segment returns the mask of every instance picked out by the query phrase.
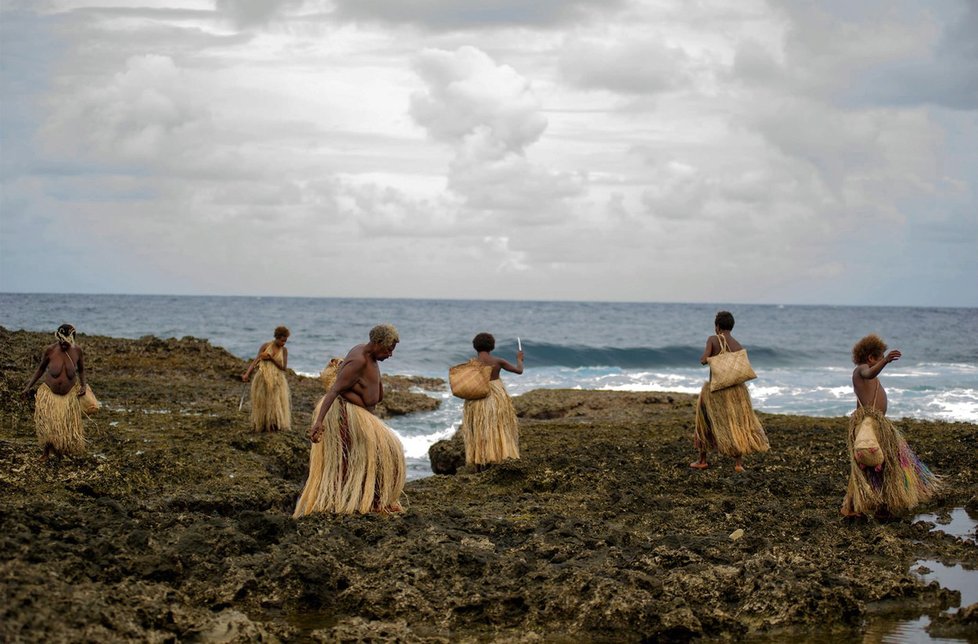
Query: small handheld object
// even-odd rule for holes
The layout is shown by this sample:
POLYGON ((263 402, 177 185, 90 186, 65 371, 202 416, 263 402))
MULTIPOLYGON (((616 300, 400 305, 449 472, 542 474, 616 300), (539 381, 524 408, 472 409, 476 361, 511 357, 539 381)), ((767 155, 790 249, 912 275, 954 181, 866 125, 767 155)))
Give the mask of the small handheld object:
POLYGON ((517 336, 518 346, 518 351, 522 351, 522 347, 520 338, 518 337, 517 336))

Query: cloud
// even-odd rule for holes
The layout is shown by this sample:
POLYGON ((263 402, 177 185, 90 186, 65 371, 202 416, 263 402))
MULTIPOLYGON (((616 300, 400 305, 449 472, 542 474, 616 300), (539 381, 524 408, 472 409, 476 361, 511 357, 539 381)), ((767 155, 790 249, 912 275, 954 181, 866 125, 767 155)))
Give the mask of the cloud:
POLYGON ((537 0, 530 2, 519 0, 504 0, 493 2, 481 0, 399 0, 393 3, 382 0, 335 0, 336 14, 341 20, 364 21, 391 24, 412 24, 436 31, 441 30, 493 28, 509 26, 547 29, 573 23, 597 12, 606 13, 626 4, 620 0, 537 0))
POLYGON ((133 163, 167 165, 177 157, 185 155, 212 125, 207 107, 199 97, 186 75, 167 56, 148 55, 130 58, 126 63, 125 69, 115 74, 103 84, 83 89, 71 100, 58 104, 41 133, 48 155, 84 162, 90 160, 105 164, 133 163))
POLYGON ((612 35, 604 35, 600 37, 592 36, 586 39, 575 39, 568 43, 561 54, 560 69, 563 76, 576 86, 586 89, 601 89, 624 94, 653 94, 678 88, 690 82, 685 68, 690 64, 689 56, 680 48, 667 46, 653 35, 645 34, 630 36, 625 40, 621 40, 612 35))
POLYGON ((286 16, 292 10, 303 6, 303 0, 214 0, 215 8, 220 15, 231 21, 237 28, 244 29, 262 26, 277 18, 286 16))
POLYGON ((528 82, 507 65, 497 65, 486 53, 468 45, 454 52, 427 49, 416 58, 415 68, 427 88, 412 95, 410 111, 416 122, 427 130, 434 139, 457 144, 469 136, 478 135, 487 154, 497 157, 510 152, 520 152, 539 138, 548 125, 528 82))

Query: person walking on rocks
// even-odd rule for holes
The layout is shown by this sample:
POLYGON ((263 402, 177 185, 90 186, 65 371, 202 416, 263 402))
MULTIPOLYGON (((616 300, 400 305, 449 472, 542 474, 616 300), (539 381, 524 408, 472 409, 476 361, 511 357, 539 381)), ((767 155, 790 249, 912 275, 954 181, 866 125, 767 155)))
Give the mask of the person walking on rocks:
POLYGON ((491 354, 495 347, 495 339, 490 333, 478 333, 471 342, 476 352, 478 362, 492 367, 489 385, 489 396, 474 400, 465 400, 463 408, 463 419, 461 430, 465 446, 466 464, 478 467, 508 459, 519 459, 519 429, 516 414, 510 397, 499 374, 503 370, 517 374, 523 374, 524 354, 522 350, 517 352, 516 365, 491 354))
POLYGON ((406 464, 403 448, 396 434, 372 413, 375 406, 383 400, 384 394, 379 363, 392 356, 399 339, 397 329, 388 323, 371 328, 368 342, 352 348, 339 366, 335 380, 315 408, 309 434, 311 442, 308 477, 293 514, 296 518, 315 512, 356 513, 391 513, 403 511, 400 500, 406 480, 406 464))
POLYGON ((857 405, 850 418, 847 435, 847 442, 850 465, 850 477, 841 510, 842 516, 852 518, 872 514, 881 519, 911 510, 919 504, 928 501, 940 490, 941 481, 912 451, 901 433, 885 416, 888 406, 887 395, 880 382, 878 376, 885 366, 899 359, 902 355, 898 349, 887 352, 887 346, 877 334, 870 334, 857 342, 852 349, 852 360, 856 366, 851 377, 857 405))
MULTIPOLYGON (((690 464, 693 469, 705 469, 709 467, 707 452, 712 451, 735 458, 735 471, 743 472, 743 456, 753 453, 769 451, 768 439, 759 420, 753 410, 748 389, 743 383, 711 391, 711 384, 708 380, 702 387, 697 403, 693 443, 699 454, 699 460, 690 464)), ((700 364, 708 364, 708 359, 722 353, 739 351, 744 349, 731 334, 735 322, 732 313, 720 310, 715 317, 715 335, 709 336, 700 364)))
POLYGON ((84 353, 75 342, 75 328, 69 324, 61 324, 55 334, 56 342, 45 348, 39 365, 22 393, 25 398, 29 398, 30 390, 39 379, 43 379, 35 395, 35 428, 38 441, 42 449, 41 461, 47 461, 52 454, 58 456, 82 454, 86 448, 81 415, 82 409, 80 400, 86 393, 84 353))
POLYGON ((251 383, 251 419, 253 428, 259 432, 271 432, 291 429, 291 415, 290 392, 286 377, 288 358, 288 351, 285 345, 290 335, 289 329, 284 326, 278 326, 274 332, 274 339, 260 346, 257 356, 242 375, 242 380, 246 383, 257 366, 257 373, 251 383))

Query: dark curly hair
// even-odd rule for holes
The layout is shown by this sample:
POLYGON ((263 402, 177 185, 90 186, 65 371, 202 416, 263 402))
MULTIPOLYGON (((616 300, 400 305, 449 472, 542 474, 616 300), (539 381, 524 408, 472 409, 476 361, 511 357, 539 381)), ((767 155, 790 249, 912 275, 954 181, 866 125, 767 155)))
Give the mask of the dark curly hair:
POLYGON ((473 348, 478 352, 486 351, 487 352, 491 352, 495 347, 495 339, 491 334, 483 332, 476 335, 472 342, 473 348))
POLYGON ((854 364, 858 365, 867 363, 870 357, 874 357, 881 358, 887 350, 887 344, 876 334, 871 334, 862 338, 853 346, 852 353, 852 360, 854 364))
POLYGON ((716 314, 715 321, 715 326, 722 331, 732 331, 735 323, 732 313, 725 311, 720 311, 716 314))
POLYGON ((287 338, 290 336, 290 332, 288 328, 284 326, 277 326, 274 332, 274 338, 287 338))

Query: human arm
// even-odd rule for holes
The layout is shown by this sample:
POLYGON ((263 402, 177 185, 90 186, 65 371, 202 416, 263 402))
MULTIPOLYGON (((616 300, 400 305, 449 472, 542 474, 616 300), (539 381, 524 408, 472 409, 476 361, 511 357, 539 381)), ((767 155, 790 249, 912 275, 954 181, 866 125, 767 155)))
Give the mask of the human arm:
POLYGON ((77 374, 80 386, 78 393, 78 397, 84 396, 86 392, 87 387, 85 374, 84 357, 83 351, 78 347, 78 356, 76 366, 77 374))
POLYGON ((856 374, 861 378, 868 380, 876 378, 886 365, 900 358, 903 354, 898 350, 893 349, 882 358, 876 361, 872 364, 862 364, 857 367, 856 374))
POLYGON ((366 360, 361 356, 352 357, 347 355, 340 368, 335 381, 323 398, 317 415, 309 431, 308 436, 311 442, 318 443, 322 436, 323 430, 323 422, 326 414, 337 397, 344 392, 350 390, 355 386, 366 366, 366 360))
POLYGON ((521 350, 517 352, 517 362, 515 366, 503 359, 499 359, 498 363, 501 369, 517 374, 522 374, 524 370, 523 359, 524 361, 524 354, 521 350))
POLYGON ((713 356, 717 352, 714 347, 715 347, 715 336, 710 336, 707 341, 706 346, 700 360, 701 365, 706 365, 708 362, 708 358, 713 356))
POLYGON ((23 398, 29 398, 30 391, 35 384, 41 377, 46 370, 50 360, 48 351, 45 351, 40 364, 35 372, 32 376, 22 393, 23 398))
POLYGON ((270 358, 275 365, 282 371, 287 371, 288 353, 288 349, 282 346, 281 353, 282 359, 281 364, 276 360, 274 358, 270 358))
POLYGON ((242 381, 247 382, 253 370, 258 364, 262 357, 265 349, 268 343, 263 343, 260 347, 257 354, 255 359, 250 363, 248 368, 242 375, 242 381))

